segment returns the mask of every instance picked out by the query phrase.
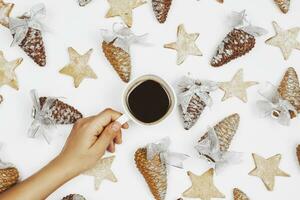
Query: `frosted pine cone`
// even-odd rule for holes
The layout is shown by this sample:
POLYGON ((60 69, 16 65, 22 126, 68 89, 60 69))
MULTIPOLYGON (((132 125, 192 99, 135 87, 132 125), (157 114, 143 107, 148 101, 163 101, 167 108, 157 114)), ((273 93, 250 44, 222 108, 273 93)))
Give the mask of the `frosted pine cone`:
POLYGON ((71 194, 67 196, 62 199, 63 200, 86 200, 82 195, 76 194, 71 194))
POLYGON ((156 17, 159 22, 160 23, 164 23, 166 21, 172 2, 172 0, 152 0, 152 5, 154 13, 156 17))
POLYGON ((17 183, 19 178, 19 174, 18 170, 14 167, 7 167, 9 168, 0 169, 0 193, 8 189, 17 183))
POLYGON ((44 44, 42 34, 43 33, 39 30, 35 29, 29 27, 26 37, 23 40, 19 45, 28 56, 32 58, 35 63, 42 67, 46 65, 46 56, 44 44))
MULTIPOLYGON (((55 124, 72 124, 76 122, 77 120, 82 118, 83 117, 81 113, 73 107, 57 99, 56 99, 50 107, 50 111, 49 112, 51 116, 50 116, 55 124)), ((40 97, 40 106, 43 107, 46 101, 47 97, 40 97)))
POLYGON ((164 200, 166 195, 167 189, 167 171, 166 166, 165 164, 161 162, 160 156, 159 154, 155 155, 153 159, 148 161, 147 156, 147 149, 145 148, 141 148, 136 151, 135 155, 135 159, 136 165, 139 170, 144 177, 152 193, 156 200, 164 200))
POLYGON ((297 152, 297 156, 299 163, 300 166, 300 145, 298 145, 296 152, 297 152))
POLYGON ((225 38, 222 42, 221 44, 218 48, 216 55, 212 58, 211 65, 214 67, 219 67, 233 60, 246 54, 252 50, 254 48, 256 41, 254 36, 242 30, 238 29, 233 29, 225 38))
POLYGON ((234 188, 233 192, 234 198, 234 200, 249 200, 249 199, 246 194, 237 188, 234 188))
POLYGON ((129 82, 131 74, 131 59, 130 54, 121 48, 115 46, 114 43, 115 40, 109 43, 104 41, 102 43, 102 48, 105 55, 108 60, 118 74, 121 79, 125 82, 129 82))
POLYGON ((290 4, 290 0, 274 0, 275 2, 278 6, 282 12, 286 14, 289 10, 290 4))
POLYGON ((182 114, 184 121, 184 128, 187 130, 191 129, 195 124, 199 118, 203 111, 206 107, 206 106, 205 102, 201 100, 201 99, 198 95, 194 94, 188 106, 187 111, 182 113, 182 114))
MULTIPOLYGON (((239 124, 240 118, 238 114, 234 114, 227 117, 220 122, 215 126, 214 125, 214 129, 218 137, 220 144, 220 150, 223 151, 228 151, 229 148, 232 140, 238 128, 239 124)), ((200 138, 199 142, 200 142, 208 137, 208 133, 205 134, 205 135, 200 138)))
MULTIPOLYGON (((294 107, 297 111, 299 114, 300 110, 300 89, 298 77, 296 72, 294 68, 290 67, 291 68, 288 68, 282 80, 278 89, 278 91, 281 97, 285 100, 289 101, 294 107)), ((297 113, 292 113, 293 112, 290 113, 292 118, 296 117, 297 113)))

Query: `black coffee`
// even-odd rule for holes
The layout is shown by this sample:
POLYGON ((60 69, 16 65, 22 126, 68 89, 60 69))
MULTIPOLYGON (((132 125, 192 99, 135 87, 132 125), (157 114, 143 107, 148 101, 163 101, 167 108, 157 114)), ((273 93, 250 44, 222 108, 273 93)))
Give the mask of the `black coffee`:
POLYGON ((146 123, 152 123, 157 121, 164 117, 167 113, 170 107, 170 101, 169 97, 167 93, 161 84, 152 80, 148 80, 141 83, 135 88, 131 92, 128 97, 128 106, 133 116, 140 121, 146 123))

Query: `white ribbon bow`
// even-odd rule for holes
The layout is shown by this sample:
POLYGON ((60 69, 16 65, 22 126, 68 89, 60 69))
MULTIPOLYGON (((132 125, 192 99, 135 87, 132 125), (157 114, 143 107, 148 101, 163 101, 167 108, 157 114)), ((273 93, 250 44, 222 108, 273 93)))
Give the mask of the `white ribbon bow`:
POLYGON ((115 23, 113 26, 113 31, 112 31, 105 29, 101 29, 101 33, 104 40, 104 41, 109 42, 110 42, 114 41, 114 45, 120 48, 121 48, 128 53, 129 53, 129 46, 135 43, 139 43, 141 44, 145 43, 146 36, 149 34, 139 35, 141 36, 136 35, 127 27, 123 24, 121 23, 115 23), (119 24, 121 26, 119 27, 115 27, 119 24))
POLYGON ((208 133, 208 137, 198 143, 195 147, 199 154, 208 161, 212 163, 213 163, 213 168, 217 169, 217 170, 229 164, 237 164, 241 162, 241 158, 242 154, 237 152, 233 152, 227 151, 225 152, 220 150, 220 144, 219 139, 214 129, 210 127, 209 126, 208 133))
POLYGON ((267 100, 263 100, 257 101, 257 106, 259 110, 262 117, 267 117, 269 116, 276 120, 278 120, 276 121, 282 125, 287 126, 291 123, 290 122, 291 118, 290 111, 297 113, 296 109, 294 107, 289 101, 282 99, 282 98, 279 94, 276 87, 270 83, 268 81, 260 91, 259 89, 259 94, 267 100))
POLYGON ((152 160, 155 156, 159 154, 161 161, 161 162, 169 165, 175 167, 179 168, 183 168, 183 161, 187 159, 190 156, 181 153, 169 152, 168 150, 171 140, 170 142, 170 138, 167 137, 155 143, 151 143, 146 146, 147 152, 147 158, 148 160, 152 160))
POLYGON ((29 138, 30 137, 34 139, 39 132, 43 136, 49 145, 50 141, 48 137, 46 136, 45 129, 50 127, 51 126, 55 126, 55 123, 51 117, 51 107, 56 99, 56 98, 47 97, 45 102, 43 106, 41 107, 39 98, 37 94, 36 90, 31 90, 30 93, 33 103, 33 111, 32 116, 34 120, 33 121, 28 131, 29 138))
POLYGON ((255 37, 258 37, 267 34, 268 32, 267 30, 260 27, 254 26, 251 23, 247 18, 246 10, 244 10, 240 12, 233 12, 231 18, 233 28, 239 29, 244 31, 255 37))
POLYGON ((46 15, 46 9, 44 4, 37 4, 31 8, 29 12, 25 13, 21 18, 9 18, 9 28, 11 32, 14 36, 13 41, 11 45, 20 45, 21 43, 25 38, 27 34, 29 28, 37 29, 39 30, 43 30, 43 26, 39 20, 46 15))
MULTIPOLYGON (((0 158, 0 169, 4 169, 13 167, 15 166, 11 163, 3 162, 0 158)), ((4 143, 0 143, 0 152, 2 150, 4 145, 2 144, 4 143)))
POLYGON ((77 0, 80 6, 84 6, 90 3, 92 0, 77 0))
POLYGON ((210 107, 212 104, 212 100, 209 94, 207 93, 214 91, 218 89, 218 85, 216 82, 210 81, 199 81, 185 76, 181 81, 179 84, 179 86, 183 92, 182 92, 178 95, 179 103, 182 108, 183 112, 186 112, 189 104, 192 98, 195 94, 208 106, 210 107))

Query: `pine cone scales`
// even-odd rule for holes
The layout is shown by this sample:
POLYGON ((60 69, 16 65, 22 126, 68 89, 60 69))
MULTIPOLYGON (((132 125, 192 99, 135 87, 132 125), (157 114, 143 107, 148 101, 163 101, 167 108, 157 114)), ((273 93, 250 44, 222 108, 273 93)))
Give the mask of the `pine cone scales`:
POLYGON ((290 0, 274 0, 275 2, 278 6, 282 12, 286 14, 289 10, 290 4, 290 0))
POLYGON ((233 60, 246 54, 252 50, 254 48, 256 41, 254 36, 242 30, 238 29, 233 29, 225 38, 222 42, 221 44, 218 48, 216 55, 212 58, 211 65, 214 67, 219 67, 233 60))
POLYGON ((9 167, 11 168, 0 169, 0 193, 8 189, 17 183, 19 178, 19 173, 17 169, 13 167, 9 167))
POLYGON ((201 99, 199 96, 195 94, 192 98, 189 104, 186 112, 184 113, 183 114, 184 123, 184 127, 187 131, 188 130, 193 127, 199 118, 206 106, 205 102, 201 100, 201 99))
POLYGON ((128 82, 129 82, 131 74, 131 60, 130 56, 127 52, 120 48, 115 46, 113 41, 109 43, 103 41, 102 46, 103 51, 106 57, 110 63, 123 81, 127 83, 128 82))
POLYGON ((300 166, 300 146, 299 144, 296 151, 297 155, 297 156, 299 163, 300 166))
POLYGON ((152 5, 154 13, 156 17, 159 22, 160 23, 164 23, 166 21, 172 2, 172 0, 152 0, 152 5))
POLYGON ((76 194, 71 194, 67 196, 62 199, 63 200, 86 200, 82 195, 76 194))
MULTIPOLYGON (((56 124, 72 124, 74 123, 79 119, 83 117, 81 113, 73 107, 57 99, 53 102, 53 104, 50 108, 51 117, 55 123, 56 124)), ((39 98, 41 107, 43 107, 47 98, 48 97, 41 97, 39 98)))
POLYGON ((249 199, 246 194, 237 188, 234 188, 233 194, 234 196, 234 200, 249 200, 249 199))
POLYGON ((300 89, 298 77, 296 72, 294 68, 290 67, 291 68, 288 68, 282 80, 278 89, 278 91, 281 97, 286 100, 288 101, 294 106, 298 113, 300 112, 300 89))
POLYGON ((20 45, 19 45, 28 56, 33 59, 35 63, 42 67, 46 65, 46 56, 44 44, 42 36, 42 32, 39 30, 29 27, 26 37, 23 40, 20 45))
POLYGON ((141 148, 136 151, 135 156, 135 160, 137 167, 141 173, 144 177, 152 193, 156 200, 164 200, 166 195, 167 189, 167 172, 166 165, 161 162, 160 155, 156 155, 152 160, 147 160, 147 152, 146 148, 141 148))
MULTIPOLYGON (((220 122, 215 126, 214 125, 214 129, 219 139, 220 145, 220 150, 222 151, 226 151, 228 150, 232 140, 238 128, 239 124, 240 118, 238 114, 234 114, 227 117, 220 122)), ((200 142, 208 137, 208 133, 207 133, 198 141, 200 142)))

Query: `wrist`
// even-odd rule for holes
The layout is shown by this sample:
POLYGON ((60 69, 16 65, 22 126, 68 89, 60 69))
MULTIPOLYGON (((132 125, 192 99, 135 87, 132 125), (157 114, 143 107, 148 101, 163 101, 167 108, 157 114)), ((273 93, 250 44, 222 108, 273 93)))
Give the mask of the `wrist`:
POLYGON ((69 159, 66 159, 63 155, 59 155, 49 163, 49 165, 54 167, 55 169, 59 171, 59 173, 65 177, 70 180, 71 179, 77 176, 81 173, 76 164, 76 162, 69 159))

